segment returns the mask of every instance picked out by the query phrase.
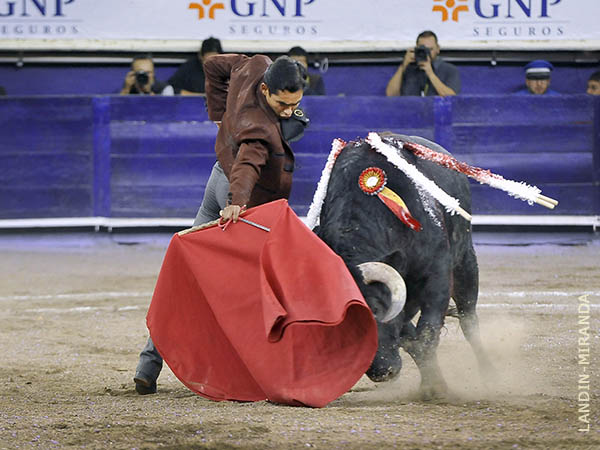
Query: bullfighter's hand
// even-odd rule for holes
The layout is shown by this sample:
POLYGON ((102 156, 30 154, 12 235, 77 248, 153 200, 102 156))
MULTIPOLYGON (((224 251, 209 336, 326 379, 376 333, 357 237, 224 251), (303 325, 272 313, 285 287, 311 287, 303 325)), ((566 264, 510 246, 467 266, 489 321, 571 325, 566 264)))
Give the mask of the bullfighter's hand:
POLYGON ((224 221, 227 221, 231 219, 234 223, 236 223, 243 209, 241 206, 237 205, 229 205, 219 212, 221 216, 224 221))

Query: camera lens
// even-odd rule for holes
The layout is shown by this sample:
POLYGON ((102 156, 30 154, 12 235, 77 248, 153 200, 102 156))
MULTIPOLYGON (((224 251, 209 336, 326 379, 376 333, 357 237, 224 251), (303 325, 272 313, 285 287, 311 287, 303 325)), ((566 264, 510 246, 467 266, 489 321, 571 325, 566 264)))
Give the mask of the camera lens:
POLYGON ((140 85, 146 85, 149 81, 149 76, 147 72, 143 71, 139 71, 135 73, 136 82, 140 85))
POLYGON ((415 58, 416 62, 418 62, 427 61, 429 53, 429 49, 427 47, 423 46, 417 46, 415 49, 415 58))

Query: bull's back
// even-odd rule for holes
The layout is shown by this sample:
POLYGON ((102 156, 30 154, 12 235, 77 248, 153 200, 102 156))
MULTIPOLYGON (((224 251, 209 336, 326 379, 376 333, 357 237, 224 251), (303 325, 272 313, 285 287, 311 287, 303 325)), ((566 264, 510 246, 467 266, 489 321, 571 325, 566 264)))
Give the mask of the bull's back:
MULTIPOLYGON (((334 186, 328 191, 334 194, 343 192, 359 198, 360 194, 365 195, 358 188, 358 179, 362 171, 368 167, 375 166, 383 169, 387 176, 387 186, 402 196, 403 194, 409 198, 420 198, 418 190, 412 181, 402 172, 388 161, 386 157, 373 149, 368 143, 362 141, 357 143, 350 143, 346 145, 338 157, 331 174, 330 186, 334 186)), ((441 166, 436 163, 419 158, 410 151, 403 149, 397 149, 401 156, 420 171, 425 176, 436 183, 447 194, 458 199, 462 208, 470 212, 471 208, 471 199, 470 186, 466 176, 441 166)), ((421 137, 389 134, 402 142, 410 141, 426 146, 436 151, 450 155, 444 148, 433 142, 421 137)))
MULTIPOLYGON (((347 240, 354 242, 368 241, 375 247, 374 252, 385 252, 386 248, 377 248, 379 244, 372 237, 377 236, 387 245, 394 241, 398 245, 416 247, 428 245, 432 242, 449 243, 453 261, 459 259, 464 249, 471 246, 470 223, 458 215, 450 215, 443 206, 433 199, 429 194, 421 195, 415 185, 408 177, 368 144, 364 141, 347 144, 338 157, 331 174, 329 185, 321 216, 321 237, 336 251, 336 247, 342 248, 348 245, 347 240), (358 181, 361 171, 372 166, 378 167, 384 170, 388 178, 386 186, 392 190, 404 200, 412 214, 423 226, 423 231, 416 233, 393 216, 388 215, 383 211, 381 202, 375 197, 367 195, 359 188, 358 181), (437 217, 432 217, 432 206, 437 217)), ((467 177, 431 162, 421 159, 408 150, 400 149, 402 157, 415 166, 424 175, 433 181, 449 195, 458 199, 462 208, 470 212, 471 206, 470 187, 467 177)), ((445 153, 449 153, 440 146, 423 138, 392 135, 400 140, 414 142, 445 153)))

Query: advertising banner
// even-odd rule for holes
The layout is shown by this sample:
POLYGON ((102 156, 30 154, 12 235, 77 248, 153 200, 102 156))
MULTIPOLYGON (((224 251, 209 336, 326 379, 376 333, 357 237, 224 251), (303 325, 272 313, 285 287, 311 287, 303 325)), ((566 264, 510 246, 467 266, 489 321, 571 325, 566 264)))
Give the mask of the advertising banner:
POLYGON ((276 51, 300 44, 309 50, 342 51, 395 50, 413 45, 418 32, 429 29, 437 33, 444 48, 469 49, 598 49, 600 42, 600 27, 596 24, 600 13, 600 0, 192 0, 0 0, 0 49, 101 49, 128 50, 133 49, 174 51, 196 49, 199 41, 209 36, 220 37, 226 49, 240 51, 276 51))

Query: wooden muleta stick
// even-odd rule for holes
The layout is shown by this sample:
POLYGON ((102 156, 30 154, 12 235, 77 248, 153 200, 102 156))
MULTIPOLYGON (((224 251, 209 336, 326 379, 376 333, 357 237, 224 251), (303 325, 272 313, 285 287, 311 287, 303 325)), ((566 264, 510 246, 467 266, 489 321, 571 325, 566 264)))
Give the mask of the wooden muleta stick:
MULTIPOLYGON (((181 236, 197 231, 217 225, 219 225, 220 220, 218 219, 213 221, 189 228, 178 232, 178 235, 181 236)), ((239 220, 242 222, 260 229, 267 232, 270 232, 270 228, 252 221, 239 217, 238 221, 239 220)))
POLYGON ((182 230, 177 233, 180 237, 181 236, 197 231, 218 225, 219 221, 218 219, 213 221, 212 221, 199 225, 186 229, 182 230))

